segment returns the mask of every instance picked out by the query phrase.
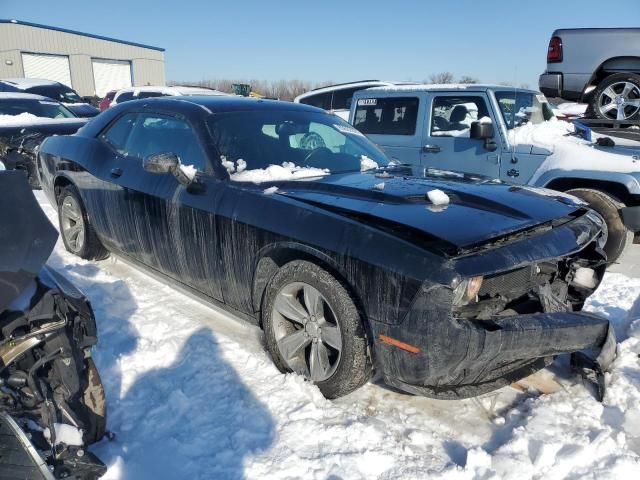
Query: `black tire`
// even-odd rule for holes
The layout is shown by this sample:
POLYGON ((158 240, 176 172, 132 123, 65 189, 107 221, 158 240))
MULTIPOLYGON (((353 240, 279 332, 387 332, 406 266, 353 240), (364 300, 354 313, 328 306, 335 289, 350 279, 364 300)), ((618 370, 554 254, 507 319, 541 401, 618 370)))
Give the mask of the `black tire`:
POLYGON ((608 238, 604 248, 609 263, 615 262, 623 252, 627 244, 633 240, 633 234, 624 226, 618 210, 625 205, 604 192, 598 190, 586 188, 571 189, 566 192, 575 196, 587 202, 591 208, 601 215, 605 221, 608 231, 608 238))
POLYGON ((108 257, 109 253, 102 244, 98 238, 88 216, 77 189, 72 185, 68 185, 62 189, 58 198, 58 216, 61 236, 66 249, 70 252, 86 260, 102 260, 108 257), (70 241, 65 234, 63 223, 63 217, 62 210, 67 198, 73 199, 81 211, 82 221, 82 229, 84 236, 84 240, 81 248, 76 249, 71 246, 70 241))
POLYGON ((330 377, 316 384, 325 397, 331 399, 349 394, 366 383, 372 375, 372 364, 368 352, 368 345, 362 317, 346 288, 328 272, 308 261, 293 261, 282 266, 268 284, 263 299, 261 313, 267 348, 277 368, 284 373, 293 371, 282 357, 276 339, 274 325, 274 303, 277 296, 284 287, 293 283, 302 282, 313 287, 322 295, 333 312, 340 330, 342 345, 341 355, 334 372, 330 377))
MULTIPOLYGON (((612 114, 608 115, 602 111, 600 104, 600 99, 603 92, 609 87, 615 84, 619 84, 623 82, 627 82, 634 85, 638 89, 632 94, 634 99, 639 98, 638 93, 640 90, 640 75, 632 73, 618 73, 606 77, 597 85, 596 89, 592 92, 588 107, 588 111, 595 117, 601 119, 614 120, 617 118, 612 114)), ((629 107, 629 117, 624 119, 625 121, 640 120, 640 107, 633 112, 633 108, 629 107)))
POLYGON ((83 397, 83 402, 87 409, 88 424, 84 435, 84 439, 87 444, 92 444, 101 440, 104 436, 106 432, 107 413, 106 408, 106 398, 102 382, 96 367, 92 358, 87 358, 85 365, 85 369, 87 376, 87 385, 83 397))

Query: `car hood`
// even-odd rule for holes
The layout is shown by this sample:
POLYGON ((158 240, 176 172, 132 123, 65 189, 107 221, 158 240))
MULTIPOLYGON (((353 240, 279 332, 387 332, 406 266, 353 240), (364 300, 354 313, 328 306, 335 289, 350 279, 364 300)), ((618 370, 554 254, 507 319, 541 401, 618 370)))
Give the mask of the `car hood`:
POLYGON ((57 231, 49 221, 38 204, 23 172, 17 171, 0 171, 0 207, 0 313, 8 308, 11 304, 32 281, 39 273, 53 249, 58 236, 57 231))
POLYGON ((38 118, 34 121, 21 123, 17 122, 0 126, 0 136, 29 133, 41 133, 47 135, 57 134, 64 135, 73 134, 87 123, 90 120, 86 118, 62 118, 58 119, 38 118))
POLYGON ((468 177, 457 179, 427 177, 423 178, 395 175, 385 178, 383 173, 365 172, 332 175, 313 181, 286 182, 280 185, 278 194, 325 209, 404 236, 413 234, 445 243, 457 249, 464 249, 481 244, 505 235, 525 230, 560 219, 566 219, 583 207, 569 196, 547 190, 509 185, 499 181, 468 177), (449 198, 449 205, 435 205, 428 199, 428 192, 441 189, 449 198))

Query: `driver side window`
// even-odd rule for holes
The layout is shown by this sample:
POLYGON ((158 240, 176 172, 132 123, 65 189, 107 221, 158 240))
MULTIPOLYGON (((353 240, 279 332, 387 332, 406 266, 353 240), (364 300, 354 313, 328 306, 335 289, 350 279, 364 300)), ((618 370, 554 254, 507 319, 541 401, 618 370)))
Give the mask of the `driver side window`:
POLYGON ((462 137, 469 138, 471 123, 489 115, 485 100, 481 97, 477 96, 472 96, 463 95, 459 96, 438 96, 434 98, 431 112, 430 135, 440 137, 462 137))

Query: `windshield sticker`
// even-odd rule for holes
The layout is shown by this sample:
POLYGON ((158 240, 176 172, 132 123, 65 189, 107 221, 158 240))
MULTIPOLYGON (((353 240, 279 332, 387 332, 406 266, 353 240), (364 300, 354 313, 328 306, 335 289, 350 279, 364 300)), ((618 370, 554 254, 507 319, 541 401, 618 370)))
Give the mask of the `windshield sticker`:
POLYGON ((352 127, 343 125, 333 124, 334 128, 343 133, 347 134, 351 134, 361 136, 365 136, 360 131, 352 127))
POLYGON ((548 101, 545 96, 541 94, 537 94, 536 96, 537 100, 541 103, 548 103, 548 101))
POLYGON ((359 99, 357 103, 358 106, 373 106, 377 105, 377 99, 373 98, 368 98, 364 99, 359 99))

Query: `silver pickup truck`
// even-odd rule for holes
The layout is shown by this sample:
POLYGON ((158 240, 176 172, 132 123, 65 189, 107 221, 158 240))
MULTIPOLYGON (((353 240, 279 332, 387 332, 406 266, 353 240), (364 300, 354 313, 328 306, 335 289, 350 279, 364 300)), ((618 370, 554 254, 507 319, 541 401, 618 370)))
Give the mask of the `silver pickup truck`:
POLYGON ((554 31, 550 40, 547 55, 547 70, 539 77, 539 88, 547 96, 589 103, 588 113, 602 119, 623 121, 640 120, 640 28, 584 28, 582 29, 561 29, 554 31))
POLYGON ((495 85, 391 85, 362 90, 355 93, 351 104, 350 123, 384 150, 389 157, 414 166, 415 174, 442 175, 452 171, 459 175, 483 176, 514 184, 514 188, 531 189, 550 195, 559 196, 566 192, 582 199, 601 215, 607 224, 609 236, 604 249, 610 262, 615 261, 632 238, 632 232, 640 232, 640 143, 603 136, 586 129, 582 136, 575 125, 556 119, 544 95, 535 91, 495 85))

